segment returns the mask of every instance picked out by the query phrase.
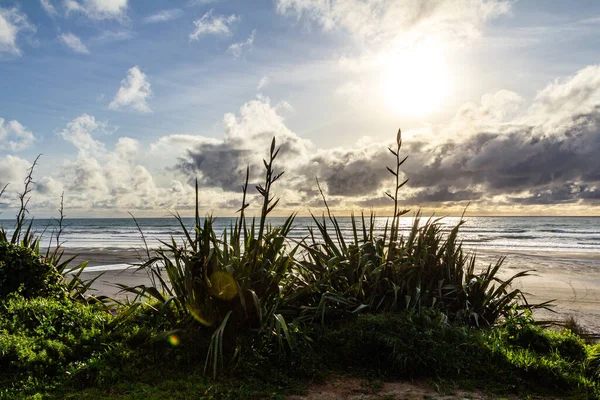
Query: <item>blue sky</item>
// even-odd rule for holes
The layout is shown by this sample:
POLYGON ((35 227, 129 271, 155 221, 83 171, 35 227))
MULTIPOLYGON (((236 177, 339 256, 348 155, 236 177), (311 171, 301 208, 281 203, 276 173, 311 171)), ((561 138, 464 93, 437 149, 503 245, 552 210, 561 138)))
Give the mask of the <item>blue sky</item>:
POLYGON ((474 214, 596 214, 600 187, 591 150, 600 142, 596 120, 600 99, 597 37, 600 32, 600 5, 597 1, 413 0, 143 0, 0 0, 0 188, 11 182, 0 202, 5 217, 11 216, 26 167, 41 153, 31 207, 34 215, 53 216, 63 190, 71 216, 119 216, 131 211, 141 215, 164 215, 167 209, 190 209, 191 178, 198 177, 203 185, 204 211, 228 215, 236 212, 237 184, 246 165, 253 166, 252 179, 258 179, 262 156, 273 135, 284 147, 281 163, 289 178, 281 184, 282 213, 319 208, 314 179, 318 175, 339 214, 362 208, 390 210, 383 193, 390 183, 384 165, 390 161, 384 152, 401 126, 409 160, 405 173, 412 180, 404 194, 406 204, 453 214, 470 202, 474 214), (499 158, 499 150, 512 152, 499 158))

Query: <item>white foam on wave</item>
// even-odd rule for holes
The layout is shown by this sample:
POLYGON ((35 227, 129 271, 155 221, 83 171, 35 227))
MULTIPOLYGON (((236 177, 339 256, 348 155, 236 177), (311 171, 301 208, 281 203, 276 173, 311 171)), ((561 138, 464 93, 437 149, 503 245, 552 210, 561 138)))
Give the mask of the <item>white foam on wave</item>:
POLYGON ((84 268, 84 272, 100 272, 105 271, 120 270, 124 270, 130 268, 135 268, 128 264, 111 264, 107 265, 104 265, 88 267, 84 268))

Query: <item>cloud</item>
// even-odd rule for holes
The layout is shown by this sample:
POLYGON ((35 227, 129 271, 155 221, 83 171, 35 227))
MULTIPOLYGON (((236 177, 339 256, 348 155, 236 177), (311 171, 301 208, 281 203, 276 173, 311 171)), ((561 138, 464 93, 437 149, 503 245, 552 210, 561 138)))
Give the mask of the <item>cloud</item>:
POLYGON ((21 51, 17 44, 17 38, 21 32, 31 31, 36 32, 36 27, 28 22, 27 16, 16 8, 8 9, 4 8, 0 8, 0 53, 8 53, 16 55, 21 55, 21 51))
MULTIPOLYGON (((600 161, 596 156, 600 150, 600 66, 590 66, 567 78, 556 81, 540 91, 529 109, 522 106, 520 114, 507 121, 496 118, 503 110, 496 110, 496 117, 491 119, 485 124, 475 123, 471 113, 465 113, 462 107, 451 125, 472 126, 471 132, 465 137, 454 137, 443 129, 436 136, 450 138, 432 145, 427 143, 412 143, 411 159, 407 162, 406 174, 411 178, 410 186, 421 190, 452 185, 459 191, 478 189, 472 193, 470 200, 484 200, 496 195, 507 196, 509 202, 524 204, 546 204, 570 201, 594 201, 600 184, 600 161)), ((485 96, 478 111, 487 108, 485 102, 491 98, 485 96)), ((506 105, 509 113, 515 110, 510 102, 506 105)))
POLYGON ((48 15, 53 16, 59 15, 56 9, 50 0, 40 0, 40 3, 42 7, 48 15))
POLYGON ((110 42, 114 42, 128 40, 132 39, 135 36, 133 32, 128 30, 116 30, 114 31, 105 31, 96 36, 91 39, 91 41, 103 43, 110 42))
POLYGON ((146 17, 142 20, 146 23, 156 23, 165 22, 179 18, 183 15, 183 9, 165 9, 167 10, 162 10, 156 13, 146 17))
POLYGON ((490 19, 509 12, 512 2, 503 0, 457 0, 453 1, 437 0, 424 1, 418 0, 397 1, 393 0, 276 0, 276 11, 285 15, 295 15, 298 19, 304 18, 319 25, 324 30, 345 29, 358 40, 372 43, 406 38, 417 39, 424 35, 463 40, 478 37, 483 23, 490 19))
POLYGON ((83 114, 70 122, 69 122, 64 130, 59 133, 59 136, 71 143, 81 152, 88 154, 98 154, 104 152, 105 150, 103 143, 93 138, 94 134, 99 132, 102 133, 106 132, 107 124, 104 122, 98 121, 92 116, 87 114, 83 114))
POLYGON ((239 17, 234 14, 227 16, 221 15, 217 16, 213 16, 213 10, 211 9, 198 20, 193 21, 195 27, 194 31, 189 36, 190 40, 199 40, 200 36, 211 35, 229 36, 232 34, 230 29, 232 24, 238 21, 239 17))
POLYGON ((5 119, 0 118, 0 150, 9 150, 15 152, 21 151, 32 145, 35 141, 35 137, 32 132, 27 130, 22 124, 15 120, 8 121, 5 125, 5 119))
POLYGON ((188 2, 188 6, 190 7, 197 6, 201 6, 209 4, 214 3, 220 2, 222 0, 189 0, 188 2))
MULTIPOLYGON (((21 184, 25 178, 27 170, 31 165, 27 160, 12 155, 8 155, 4 157, 0 157, 0 190, 7 184, 11 185, 13 191, 21 189, 13 186, 21 184)), ((0 200, 6 199, 10 193, 5 193, 0 200)))
POLYGON ((97 121, 94 116, 84 114, 71 121, 59 135, 74 145, 78 150, 77 160, 66 160, 64 167, 56 176, 42 181, 41 192, 49 192, 56 193, 58 189, 64 187, 67 203, 71 209, 112 209, 121 211, 138 209, 151 210, 170 205, 171 198, 166 195, 172 192, 172 188, 160 188, 147 168, 140 163, 141 145, 137 140, 126 137, 120 137, 111 149, 93 137, 106 132, 108 124, 97 121))
POLYGON ((126 13, 128 5, 128 0, 64 0, 64 5, 68 15, 74 12, 82 13, 91 19, 97 20, 112 19, 123 21, 126 19, 126 13))
POLYGON ((232 44, 227 48, 227 53, 231 54, 235 58, 240 58, 245 48, 249 51, 252 51, 253 46, 255 37, 255 30, 253 30, 249 36, 245 41, 232 44))
POLYGON ((262 76, 257 85, 257 91, 259 91, 267 86, 270 82, 270 80, 268 76, 262 76))
POLYGON ((128 70, 128 74, 126 78, 121 81, 121 86, 109 106, 110 110, 122 110, 127 109, 143 113, 148 113, 152 112, 147 103, 147 99, 152 96, 151 86, 145 74, 140 70, 138 66, 135 66, 128 70))
MULTIPOLYGON (((296 210, 321 205, 314 178, 319 177, 331 206, 338 210, 349 210, 356 206, 388 209, 393 204, 383 195, 393 184, 385 165, 393 165, 393 158, 386 147, 391 143, 366 137, 355 144, 331 149, 320 149, 291 130, 282 115, 284 106, 262 97, 245 103, 237 112, 223 116, 223 138, 209 138, 198 135, 178 134, 163 136, 148 147, 132 138, 118 138, 115 145, 104 145, 101 135, 108 130, 108 125, 85 113, 69 123, 59 135, 78 148, 77 160, 68 160, 60 173, 41 177, 39 191, 54 196, 64 187, 71 207, 104 210, 153 210, 171 207, 187 209, 193 200, 190 182, 197 177, 201 185, 201 196, 204 209, 235 211, 247 165, 252 186, 261 181, 264 170, 263 160, 274 136, 281 149, 274 168, 286 172, 276 187, 276 195, 282 197, 281 210, 296 210), (156 166, 178 158, 169 168, 157 171, 156 166)), ((448 123, 431 126, 419 133, 405 132, 402 153, 410 156, 402 168, 403 176, 411 179, 401 191, 402 205, 411 208, 420 205, 450 209, 472 203, 472 209, 546 210, 548 206, 577 207, 600 204, 600 100, 600 66, 589 66, 568 77, 555 80, 539 91, 533 100, 528 101, 516 93, 504 90, 482 96, 481 101, 464 104, 448 123)), ((253 207, 258 203, 253 189, 250 194, 253 207)))
POLYGON ((230 114, 225 115, 223 121, 225 132, 223 140, 206 139, 202 138, 201 142, 187 150, 187 155, 181 159, 177 168, 191 177, 198 177, 203 186, 219 188, 228 191, 239 191, 239 186, 245 175, 246 167, 250 165, 251 180, 257 182, 263 168, 263 158, 270 145, 272 138, 275 137, 278 145, 282 147, 279 157, 281 169, 289 170, 306 164, 310 146, 310 142, 300 138, 288 129, 283 122, 283 118, 277 113, 277 107, 273 107, 268 99, 251 101, 242 106, 238 115, 230 114))
MULTIPOLYGON (((468 103, 461 107, 449 123, 432 126, 429 133, 407 134, 402 152, 410 156, 402 169, 402 176, 410 179, 408 184, 400 193, 406 205, 465 205, 470 202, 491 207, 561 204, 600 203, 600 97, 600 66, 590 66, 569 77, 557 80, 541 90, 530 105, 518 94, 504 90, 482 96, 480 103, 468 103)), ((202 139, 196 144, 189 142, 189 150, 176 167, 191 177, 198 176, 203 185, 233 192, 238 190, 247 164, 251 169, 251 180, 257 182, 262 168, 261 163, 273 135, 283 147, 277 165, 287 173, 279 184, 282 191, 290 194, 287 204, 316 204, 315 177, 319 177, 328 196, 342 207, 354 204, 371 207, 391 207, 382 193, 393 184, 385 165, 393 165, 393 159, 387 148, 388 143, 366 138, 350 148, 319 149, 287 128, 277 109, 266 98, 245 103, 238 115, 229 114, 224 118, 225 131, 224 140, 202 139)))
POLYGON ((67 46, 77 53, 84 54, 90 54, 89 50, 77 36, 71 33, 65 33, 58 36, 61 41, 67 46))

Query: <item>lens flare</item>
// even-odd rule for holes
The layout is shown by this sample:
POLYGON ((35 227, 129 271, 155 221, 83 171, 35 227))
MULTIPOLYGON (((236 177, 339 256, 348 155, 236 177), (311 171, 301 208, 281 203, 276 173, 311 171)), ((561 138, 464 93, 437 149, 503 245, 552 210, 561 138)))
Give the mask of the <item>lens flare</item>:
POLYGON ((168 342, 174 347, 178 346, 180 342, 179 338, 175 335, 173 334, 168 337, 168 342))
POLYGON ((214 296, 219 299, 229 301, 233 299, 238 293, 238 288, 237 284, 235 280, 231 274, 225 271, 216 271, 211 274, 210 279, 214 296))
POLYGON ((188 303, 187 307, 191 315, 199 322, 204 325, 209 327, 213 325, 215 321, 215 311, 214 306, 211 300, 207 299, 205 303, 200 306, 195 304, 188 303))

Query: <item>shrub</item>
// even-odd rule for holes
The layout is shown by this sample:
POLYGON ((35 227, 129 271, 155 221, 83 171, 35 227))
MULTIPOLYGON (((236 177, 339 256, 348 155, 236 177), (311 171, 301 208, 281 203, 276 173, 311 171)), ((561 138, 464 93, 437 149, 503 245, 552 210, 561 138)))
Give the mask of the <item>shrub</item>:
POLYGON ((104 329, 110 320, 110 314, 101 312, 90 306, 65 299, 58 299, 40 297, 28 298, 14 294, 0 302, 0 386, 17 389, 35 387, 45 381, 54 381, 58 377, 64 377, 67 366, 77 360, 85 360, 91 353, 104 350, 97 339, 104 334, 104 329))
MULTIPOLYGON (((67 298, 59 299, 41 297, 25 298, 18 294, 11 294, 0 303, 0 399, 9 394, 31 394, 41 389, 46 391, 56 386, 67 385, 80 386, 113 382, 123 374, 132 372, 120 370, 122 365, 135 366, 147 366, 147 354, 161 358, 160 346, 149 353, 146 345, 152 337, 150 330, 145 326, 144 315, 140 312, 130 316, 126 323, 122 323, 124 317, 115 317, 97 306, 71 300, 67 298)), ((169 344, 163 340, 162 348, 169 344)))
POLYGON ((268 157, 265 161, 265 181, 256 187, 263 200, 260 218, 248 224, 244 214, 249 175, 247 171, 243 194, 240 218, 218 239, 210 216, 201 221, 198 212, 199 205, 196 197, 196 217, 193 231, 188 229, 179 215, 175 215, 185 236, 184 243, 179 243, 173 238, 168 242, 163 242, 161 248, 148 253, 149 259, 140 266, 146 269, 155 283, 151 286, 122 287, 122 288, 156 304, 158 323, 169 320, 171 324, 193 330, 204 329, 212 333, 206 359, 205 366, 215 377, 220 366, 224 365, 225 356, 238 356, 247 338, 244 333, 251 332, 275 341, 282 353, 293 348, 293 334, 295 330, 288 326, 284 317, 283 304, 295 289, 293 271, 295 250, 286 247, 287 237, 291 229, 295 215, 289 216, 281 227, 271 227, 266 219, 278 202, 273 195, 272 186, 284 173, 274 173, 274 162, 279 152, 273 139, 268 157))
POLYGON ((587 355, 586 346, 584 340, 568 329, 565 329, 560 332, 550 331, 536 325, 531 313, 528 313, 521 317, 513 317, 506 320, 505 325, 506 341, 508 345, 516 346, 524 349, 528 349, 542 355, 549 355, 556 351, 563 358, 569 361, 581 362, 587 359, 587 355))
POLYGON ((29 248, 1 241, 0 242, 0 299, 12 293, 20 292, 22 296, 26 297, 47 296, 60 296, 64 294, 60 284, 62 277, 54 267, 49 263, 43 261, 40 256, 29 248))
POLYGON ((465 329, 449 325, 445 316, 434 310, 423 310, 419 313, 409 312, 392 314, 362 315, 355 320, 347 322, 336 328, 324 328, 317 345, 327 351, 327 357, 346 367, 362 368, 370 370, 378 370, 384 375, 411 377, 430 377, 443 376, 449 378, 470 372, 476 373, 485 366, 488 352, 474 334, 465 329))
POLYGON ((416 215, 411 229, 407 236, 402 235, 399 218, 409 212, 399 207, 398 190, 408 182, 400 178, 400 168, 406 159, 399 156, 402 142, 399 130, 395 149, 388 149, 396 158, 395 169, 387 168, 395 179, 395 186, 391 193, 385 193, 394 203, 394 212, 390 224, 386 223, 382 237, 376 237, 374 233, 376 224, 374 213, 369 219, 351 217, 352 228, 349 235, 344 232, 335 216, 331 213, 322 190, 318 186, 327 210, 327 217, 312 217, 317 230, 310 230, 309 239, 303 242, 304 257, 300 262, 299 273, 306 284, 298 297, 303 297, 305 314, 312 320, 319 318, 323 323, 326 316, 340 316, 360 312, 384 313, 425 308, 438 308, 454 322, 480 327, 493 327, 500 318, 515 312, 547 307, 549 302, 540 304, 528 304, 521 290, 510 288, 514 280, 527 275, 529 271, 520 272, 505 280, 498 276, 504 257, 478 273, 475 269, 476 263, 475 254, 465 251, 459 238, 459 230, 465 221, 460 221, 448 234, 444 234, 440 220, 432 218, 422 223, 420 211, 416 215))

